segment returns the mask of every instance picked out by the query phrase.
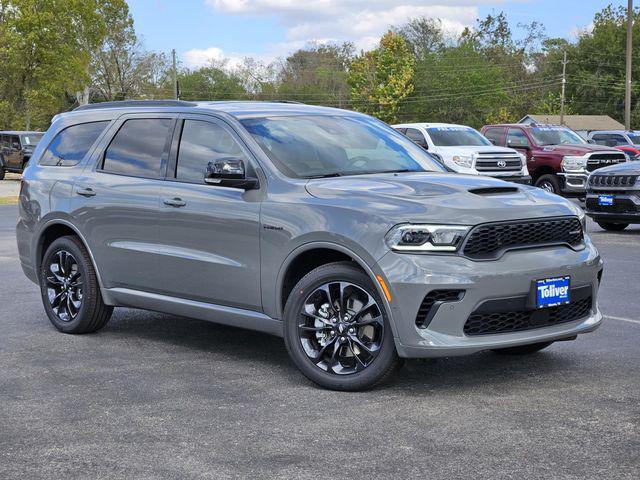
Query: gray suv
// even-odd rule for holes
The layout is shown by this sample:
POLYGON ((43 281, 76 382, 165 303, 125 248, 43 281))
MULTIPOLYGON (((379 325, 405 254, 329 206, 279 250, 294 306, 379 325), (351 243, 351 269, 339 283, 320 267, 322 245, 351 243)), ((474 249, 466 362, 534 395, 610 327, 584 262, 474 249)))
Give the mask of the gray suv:
POLYGON ((83 107, 55 118, 24 174, 16 236, 24 274, 39 285, 45 310, 54 327, 65 333, 90 333, 106 325, 115 306, 139 308, 202 319, 282 336, 294 364, 311 380, 329 389, 362 390, 392 375, 403 358, 450 356, 489 350, 510 354, 527 354, 596 329, 603 319, 596 302, 603 262, 584 230, 584 215, 576 205, 542 190, 489 178, 448 173, 421 148, 380 121, 359 113, 297 104, 245 102, 126 102, 83 107))

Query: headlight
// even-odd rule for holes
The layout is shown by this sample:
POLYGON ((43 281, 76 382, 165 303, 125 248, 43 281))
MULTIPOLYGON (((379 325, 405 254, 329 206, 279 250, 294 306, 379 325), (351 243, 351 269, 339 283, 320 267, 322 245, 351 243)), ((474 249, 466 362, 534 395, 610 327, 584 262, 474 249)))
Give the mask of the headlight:
POLYGON ((581 171, 585 169, 587 164, 587 158, 582 156, 564 156, 561 164, 563 171, 581 171))
POLYGON ((473 166, 473 156, 463 155, 454 155, 452 158, 453 162, 458 165, 465 168, 472 168, 473 166))
POLYGON ((465 236, 471 227, 467 226, 444 225, 404 224, 392 228, 384 239, 391 250, 403 252, 454 252, 458 250, 465 236))

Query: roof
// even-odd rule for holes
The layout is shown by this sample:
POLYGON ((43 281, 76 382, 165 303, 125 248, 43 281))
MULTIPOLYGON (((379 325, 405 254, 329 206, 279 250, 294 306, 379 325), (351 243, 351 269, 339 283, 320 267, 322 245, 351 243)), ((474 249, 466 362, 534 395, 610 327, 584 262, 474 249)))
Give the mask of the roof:
POLYGON ((627 130, 621 129, 623 130, 595 130, 590 132, 590 134, 630 134, 637 135, 638 131, 631 130, 627 130))
MULTIPOLYGON (((588 131, 595 130, 625 130, 624 125, 607 115, 564 115, 564 125, 574 130, 584 130, 588 131)), ((547 115, 529 114, 522 118, 518 123, 528 123, 532 121, 541 124, 561 124, 560 115, 547 115)))
POLYGON ((33 131, 0 131, 0 134, 9 135, 29 135, 38 134, 42 134, 45 132, 33 131))
POLYGON ((272 102, 250 101, 208 101, 188 102, 172 100, 145 100, 139 101, 108 102, 86 105, 76 108, 72 113, 77 112, 82 113, 96 111, 119 110, 134 111, 155 110, 188 111, 203 110, 223 112, 238 118, 260 117, 274 115, 332 114, 337 115, 362 115, 356 112, 327 107, 308 105, 295 102, 272 102))

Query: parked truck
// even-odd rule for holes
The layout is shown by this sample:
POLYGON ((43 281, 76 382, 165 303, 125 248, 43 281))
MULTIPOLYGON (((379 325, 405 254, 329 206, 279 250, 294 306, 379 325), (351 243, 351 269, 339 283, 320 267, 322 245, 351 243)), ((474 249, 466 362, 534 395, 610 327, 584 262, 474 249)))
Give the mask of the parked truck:
POLYGON ((625 162, 629 159, 624 152, 613 148, 589 143, 569 128, 557 125, 521 124, 485 125, 481 131, 494 145, 510 147, 526 155, 528 168, 533 184, 547 191, 558 194, 581 197, 585 196, 588 176, 592 172, 602 167, 625 162))

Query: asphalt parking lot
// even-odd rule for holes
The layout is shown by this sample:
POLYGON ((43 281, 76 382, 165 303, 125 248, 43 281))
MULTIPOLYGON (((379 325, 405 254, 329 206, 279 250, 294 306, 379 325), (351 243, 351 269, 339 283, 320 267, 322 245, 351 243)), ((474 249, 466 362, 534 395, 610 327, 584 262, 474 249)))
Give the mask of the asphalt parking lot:
POLYGON ((534 356, 511 358, 488 353, 456 358, 408 362, 393 383, 366 393, 339 393, 322 390, 307 382, 289 362, 282 340, 261 334, 163 314, 117 309, 108 327, 94 335, 74 336, 59 334, 44 316, 37 288, 24 277, 18 264, 14 232, 17 206, 1 206, 0 211, 0 441, 0 479, 77 478, 359 478, 568 478, 640 478, 640 225, 611 235, 590 223, 591 234, 606 262, 600 305, 608 319, 597 332, 579 337, 575 342, 561 342, 534 356))

